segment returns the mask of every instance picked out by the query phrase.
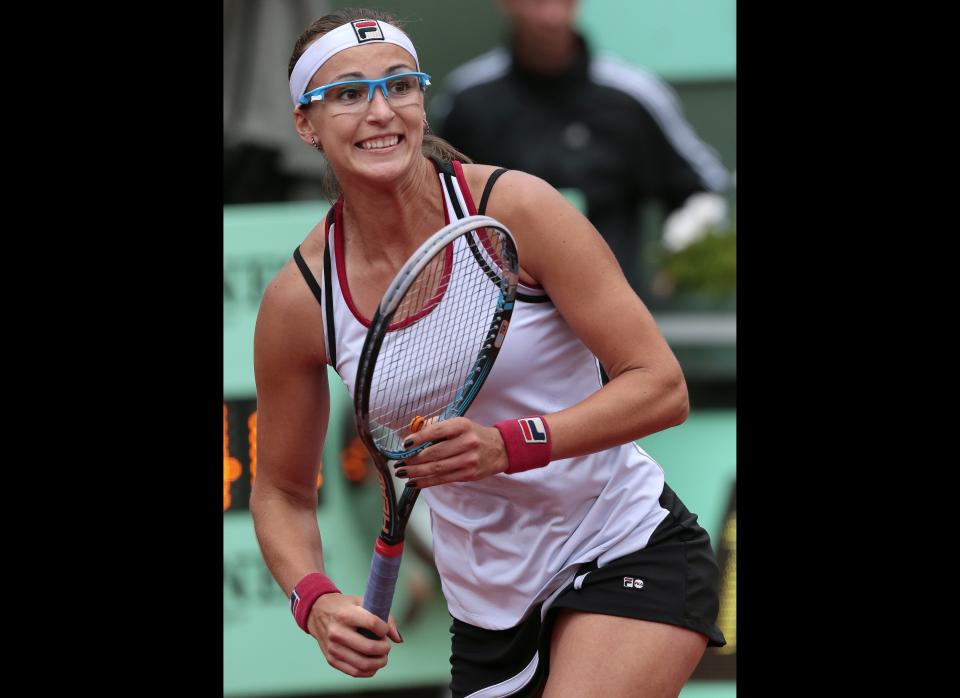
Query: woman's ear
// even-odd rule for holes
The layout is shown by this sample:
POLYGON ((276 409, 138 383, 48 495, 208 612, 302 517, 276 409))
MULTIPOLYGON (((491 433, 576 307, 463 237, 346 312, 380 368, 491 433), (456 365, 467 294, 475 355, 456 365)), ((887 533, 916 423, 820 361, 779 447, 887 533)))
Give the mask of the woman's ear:
POLYGON ((301 140, 305 143, 313 147, 322 152, 322 148, 319 144, 316 132, 313 126, 309 121, 304 110, 298 106, 293 111, 293 116, 295 128, 301 140))

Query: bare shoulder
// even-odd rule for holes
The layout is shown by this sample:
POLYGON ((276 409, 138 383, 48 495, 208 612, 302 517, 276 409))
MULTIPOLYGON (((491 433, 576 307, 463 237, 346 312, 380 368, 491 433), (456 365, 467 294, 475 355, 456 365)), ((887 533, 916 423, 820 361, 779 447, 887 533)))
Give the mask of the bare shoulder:
MULTIPOLYGON (((296 360, 321 365, 326 363, 323 321, 320 304, 294 260, 290 258, 267 285, 260 304, 255 331, 255 351, 257 358, 270 359, 296 360)), ((323 236, 311 233, 300 247, 302 257, 318 283, 322 283, 323 236)))
POLYGON ((462 168, 472 195, 479 202, 478 198, 490 175, 499 168, 495 165, 477 164, 462 164, 462 168))
MULTIPOLYGON (((497 208, 506 210, 511 207, 522 208, 532 195, 538 201, 546 201, 564 198, 552 186, 543 179, 519 170, 507 170, 499 178, 491 192, 488 207, 493 206, 495 196, 497 208)), ((466 164, 463 169, 469 188, 475 200, 479 203, 479 198, 491 175, 500 168, 498 165, 466 164)))
MULTIPOLYGON (((556 207, 564 208, 565 198, 543 179, 519 170, 508 170, 500 176, 491 192, 487 204, 486 214, 510 224, 506 219, 519 215, 522 219, 523 215, 534 211, 544 213, 541 207, 546 206, 552 209, 556 207)), ((478 204, 484 188, 489 178, 499 167, 492 165, 473 165, 463 165, 464 174, 473 197, 478 204)))
MULTIPOLYGON (((514 235, 520 249, 521 260, 527 259, 527 263, 521 263, 525 270, 531 273, 534 279, 538 279, 533 258, 539 256, 544 245, 554 245, 570 235, 593 237, 596 233, 590 224, 570 202, 551 185, 541 178, 519 170, 507 170, 497 181, 490 193, 487 203, 486 214, 504 223, 514 235)), ((474 175, 465 171, 473 193, 475 184, 470 177, 476 177, 480 192, 488 177, 497 168, 489 166, 476 166, 477 170, 474 175)))

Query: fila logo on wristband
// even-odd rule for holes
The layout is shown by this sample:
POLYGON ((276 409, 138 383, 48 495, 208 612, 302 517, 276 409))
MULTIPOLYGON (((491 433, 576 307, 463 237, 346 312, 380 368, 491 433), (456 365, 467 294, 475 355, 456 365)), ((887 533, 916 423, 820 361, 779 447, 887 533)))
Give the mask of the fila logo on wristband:
POLYGON ((383 33, 377 21, 373 20, 359 20, 351 23, 356 34, 358 43, 362 43, 377 40, 383 41, 384 37, 383 33))
POLYGON ((300 601, 300 597, 295 588, 291 595, 291 611, 296 617, 296 612, 300 601))
POLYGON ((538 443, 544 444, 547 443, 547 433, 541 418, 537 417, 535 418, 526 418, 517 420, 520 426, 525 442, 529 444, 538 443))
POLYGON ((523 418, 504 420, 494 425, 502 437, 508 466, 503 472, 509 475, 547 466, 551 460, 550 429, 546 419, 539 417, 527 417, 523 418))

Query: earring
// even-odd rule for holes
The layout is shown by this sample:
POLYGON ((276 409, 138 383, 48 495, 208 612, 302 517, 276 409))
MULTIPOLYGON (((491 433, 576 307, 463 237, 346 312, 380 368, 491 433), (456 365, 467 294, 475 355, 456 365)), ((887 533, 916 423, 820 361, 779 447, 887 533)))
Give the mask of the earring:
POLYGON ((315 137, 311 135, 311 143, 313 146, 317 151, 322 152, 322 148, 316 141, 315 137))

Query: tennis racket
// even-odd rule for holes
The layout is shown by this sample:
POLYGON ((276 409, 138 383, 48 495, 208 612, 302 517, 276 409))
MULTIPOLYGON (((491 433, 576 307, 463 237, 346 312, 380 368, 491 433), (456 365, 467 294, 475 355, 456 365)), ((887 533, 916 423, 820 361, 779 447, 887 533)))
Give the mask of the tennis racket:
MULTIPOLYGON (((387 622, 402 556, 406 525, 420 489, 406 486, 398 501, 389 464, 411 457, 434 443, 428 442, 407 450, 402 443, 426 424, 464 415, 487 377, 502 346, 514 305, 519 269, 515 241, 506 227, 488 216, 471 216, 455 221, 435 233, 415 251, 388 286, 372 320, 360 356, 354 390, 354 402, 357 431, 375 464, 383 501, 383 527, 377 539, 362 606, 387 622)), ((369 631, 360 630, 365 636, 374 637, 369 631)))

